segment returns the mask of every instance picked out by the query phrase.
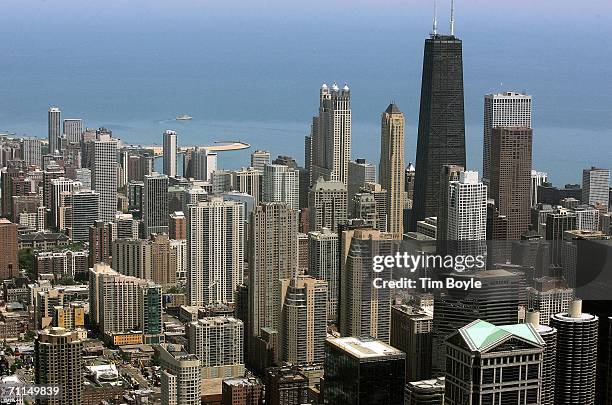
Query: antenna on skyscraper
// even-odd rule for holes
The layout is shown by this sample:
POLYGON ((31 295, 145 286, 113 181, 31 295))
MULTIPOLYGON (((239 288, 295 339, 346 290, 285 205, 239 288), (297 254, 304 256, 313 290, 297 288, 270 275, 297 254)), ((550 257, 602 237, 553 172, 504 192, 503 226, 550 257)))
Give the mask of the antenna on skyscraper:
POLYGON ((454 4, 454 0, 451 0, 451 5, 450 24, 450 35, 453 36, 454 36, 454 23, 455 25, 454 16, 454 8, 455 10, 454 4))
POLYGON ((437 1, 435 0, 433 0, 433 35, 437 35, 437 1))

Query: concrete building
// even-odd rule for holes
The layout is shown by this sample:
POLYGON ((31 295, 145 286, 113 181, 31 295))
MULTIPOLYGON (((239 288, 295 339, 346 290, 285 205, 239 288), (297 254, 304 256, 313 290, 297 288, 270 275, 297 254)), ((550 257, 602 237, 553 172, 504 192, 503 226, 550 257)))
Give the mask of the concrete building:
POLYGON ((35 384, 41 385, 60 386, 60 393, 56 396, 37 400, 42 404, 82 404, 83 384, 83 360, 82 356, 83 342, 79 339, 78 332, 56 327, 38 331, 39 332, 34 344, 34 358, 35 384))
POLYGON ((391 309, 391 318, 390 345, 406 353, 406 369, 405 374, 406 382, 422 380, 431 376, 432 340, 433 318, 431 314, 420 308, 416 308, 405 305, 394 305, 391 309))
POLYGON ((244 361, 243 322, 235 318, 218 316, 220 317, 206 317, 187 324, 186 331, 188 342, 188 351, 193 354, 199 359, 203 379, 242 377, 245 372, 244 361))
POLYGON ((177 173, 177 132, 170 130, 166 130, 163 134, 163 172, 166 176, 171 177, 176 177, 177 173))
POLYGON ((309 231, 319 231, 323 228, 327 228, 333 231, 337 230, 339 224, 346 222, 347 216, 347 196, 346 185, 338 181, 326 181, 321 177, 314 182, 309 194, 309 218, 310 222, 309 231))
POLYGON ((556 361, 555 404, 594 404, 596 380, 598 327, 599 317, 582 312, 582 301, 573 301, 568 312, 556 314, 551 318, 551 326, 557 330, 557 356, 556 361))
POLYGON ((263 173, 264 169, 266 165, 270 164, 270 153, 267 151, 257 150, 251 154, 250 166, 254 169, 259 171, 263 173))
POLYGON ((438 377, 440 378, 408 382, 405 388, 404 405, 440 405, 444 404, 445 381, 444 377, 438 377))
POLYGON ((325 83, 320 90, 319 103, 319 115, 313 118, 311 133, 311 143, 310 158, 311 162, 310 173, 310 183, 313 184, 321 175, 325 180, 338 181, 346 186, 348 182, 348 168, 351 151, 351 118, 350 89, 346 84, 341 90, 334 81, 330 89, 325 83))
POLYGON ((234 201, 225 201, 220 197, 213 197, 208 201, 188 206, 187 225, 187 259, 188 297, 190 305, 196 305, 201 306, 212 303, 233 303, 235 290, 243 282, 244 242, 244 210, 241 203, 234 201))
POLYGON ((169 200, 168 189, 169 179, 167 175, 162 175, 154 172, 153 174, 144 176, 144 184, 142 208, 142 215, 146 237, 148 237, 153 233, 168 233, 169 210, 168 206, 169 200))
POLYGON ((538 187, 542 186, 543 184, 548 182, 548 174, 545 172, 540 172, 532 169, 531 174, 531 190, 530 195, 531 207, 535 207, 538 203, 538 187))
POLYGON ((28 166, 37 166, 38 168, 42 168, 42 143, 40 139, 36 138, 22 138, 21 143, 21 150, 22 158, 28 166))
POLYGON ((326 339, 324 374, 325 383, 323 388, 324 404, 348 404, 352 405, 371 404, 403 404, 406 354, 382 341, 367 337, 343 337, 326 339))
POLYGON ((251 167, 248 168, 242 168, 231 173, 233 177, 232 182, 235 190, 251 195, 254 199, 256 206, 261 200, 261 190, 262 184, 263 172, 251 167))
POLYGON ((282 202, 288 204, 292 209, 299 210, 299 170, 291 168, 287 166, 271 164, 264 167, 263 182, 263 192, 262 201, 269 202, 282 202))
POLYGON ((67 143, 80 143, 82 134, 83 134, 84 128, 82 119, 63 119, 63 134, 65 137, 67 143))
POLYGON ((495 397, 501 403, 511 403, 518 402, 521 397, 524 404, 539 404, 541 396, 541 382, 545 342, 531 324, 518 324, 499 326, 478 319, 461 328, 446 339, 447 367, 445 382, 445 405, 463 405, 473 403, 492 403, 495 397))
POLYGON ((520 127, 497 127, 492 130, 491 147, 491 168, 489 182, 489 194, 495 201, 501 215, 505 215, 508 220, 508 238, 512 240, 520 239, 520 236, 528 230, 530 219, 530 201, 532 158, 532 149, 533 133, 530 128, 520 127))
POLYGON ((583 169, 582 188, 582 203, 591 205, 602 211, 602 213, 608 212, 610 202, 609 198, 610 182, 610 171, 607 169, 592 167, 589 169, 583 169))
POLYGON ((327 298, 327 281, 305 276, 297 276, 289 280, 281 280, 282 309, 281 316, 281 360, 290 364, 318 363, 323 361, 325 356, 324 347, 326 336, 327 318, 326 314, 327 298))
MULTIPOLYGON (((371 182, 376 182, 376 167, 364 159, 356 159, 349 162, 349 171, 348 169, 349 176, 347 188, 347 201, 352 202, 355 196, 366 183, 371 182)), ((349 216, 353 217, 354 213, 352 206, 352 204, 349 204, 348 211, 349 216)))
POLYGON ((404 192, 405 185, 404 142, 404 130, 405 122, 403 114, 394 103, 391 103, 382 115, 381 124, 381 150, 379 170, 379 181, 382 187, 387 190, 388 217, 387 218, 387 231, 393 234, 397 239, 401 239, 403 234, 403 212, 405 203, 404 192))
POLYGON ((497 127, 519 127, 532 128, 531 114, 532 97, 526 94, 514 92, 503 92, 505 93, 489 94, 485 95, 484 100, 484 115, 483 170, 483 179, 486 183, 491 178, 492 164, 492 154, 491 150, 493 129, 497 127))
POLYGON ((336 321, 337 317, 339 290, 339 270, 338 247, 338 234, 332 232, 324 227, 321 231, 309 232, 308 237, 308 255, 309 261, 307 273, 313 277, 327 282, 327 289, 328 293, 327 302, 327 319, 331 321, 336 321))
POLYGON ((19 272, 17 224, 11 222, 5 218, 0 218, 0 239, 3 241, 0 245, 0 276, 2 280, 8 279, 17 276, 19 272))
POLYGON ((222 405, 260 405, 263 403, 264 395, 264 387, 261 381, 254 377, 241 377, 239 378, 234 378, 224 379, 222 384, 222 405))
POLYGON ((202 380, 200 368, 200 362, 197 357, 184 351, 180 345, 168 344, 164 344, 155 347, 156 353, 156 357, 162 370, 161 375, 161 403, 169 405, 200 405, 202 392, 202 380))
POLYGON ((117 140, 112 138, 108 135, 104 135, 98 140, 94 141, 94 152, 92 166, 92 188, 100 195, 99 208, 99 219, 106 222, 112 222, 115 218, 117 210, 117 140))
POLYGON ((59 149, 59 140, 61 136, 61 110, 57 107, 50 107, 48 111, 48 137, 49 153, 52 154, 59 149))

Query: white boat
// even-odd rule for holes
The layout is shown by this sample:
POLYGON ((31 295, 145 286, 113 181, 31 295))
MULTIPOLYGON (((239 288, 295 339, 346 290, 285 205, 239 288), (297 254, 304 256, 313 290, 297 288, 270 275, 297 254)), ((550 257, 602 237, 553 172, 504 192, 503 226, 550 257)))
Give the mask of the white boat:
POLYGON ((185 114, 181 115, 180 115, 176 117, 176 120, 192 120, 193 117, 185 114))

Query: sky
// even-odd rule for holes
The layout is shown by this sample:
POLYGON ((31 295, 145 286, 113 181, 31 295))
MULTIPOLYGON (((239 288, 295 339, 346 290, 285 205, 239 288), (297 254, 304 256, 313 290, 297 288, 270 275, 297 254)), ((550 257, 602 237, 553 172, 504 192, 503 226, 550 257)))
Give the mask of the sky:
MULTIPOLYGON (((318 89, 322 82, 348 82, 351 87, 354 129, 353 158, 362 155, 376 162, 380 114, 393 99, 407 116, 407 161, 415 157, 423 41, 431 29, 432 2, 419 0, 249 1, 216 2, 201 0, 146 1, 4 0, 0 20, 0 130, 46 136, 46 108, 60 104, 65 117, 83 117, 88 126, 106 125, 128 141, 150 143, 158 141, 168 119, 186 112, 196 119, 178 135, 188 144, 225 136, 245 137, 257 145, 278 149, 271 152, 302 156, 302 143, 312 116, 316 114, 318 89)), ((577 182, 582 168, 594 164, 612 166, 612 73, 612 54, 607 39, 612 36, 612 1, 526 0, 456 0, 456 33, 463 41, 468 167, 480 170, 482 139, 482 96, 489 92, 507 90, 526 91, 534 96, 534 168, 551 172, 555 183, 577 182), (588 147, 570 147, 578 142, 588 147)), ((439 25, 441 32, 448 31, 449 1, 438 1, 439 25)))

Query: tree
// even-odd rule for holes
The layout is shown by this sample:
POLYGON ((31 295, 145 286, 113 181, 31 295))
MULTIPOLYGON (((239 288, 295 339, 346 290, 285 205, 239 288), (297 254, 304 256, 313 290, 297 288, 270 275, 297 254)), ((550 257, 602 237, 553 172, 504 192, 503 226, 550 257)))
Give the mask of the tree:
POLYGON ((33 280, 36 279, 36 273, 34 263, 34 252, 32 248, 26 248, 20 250, 18 256, 20 269, 24 269, 26 272, 29 278, 33 280))

